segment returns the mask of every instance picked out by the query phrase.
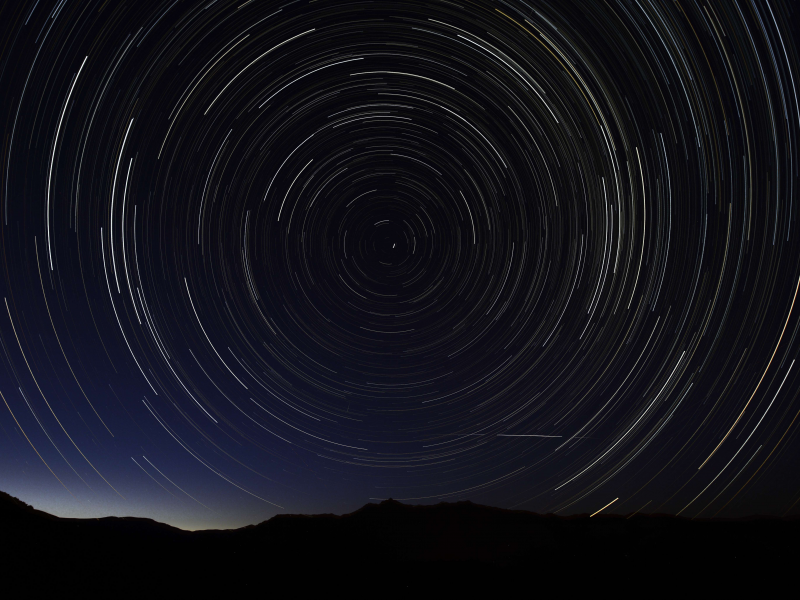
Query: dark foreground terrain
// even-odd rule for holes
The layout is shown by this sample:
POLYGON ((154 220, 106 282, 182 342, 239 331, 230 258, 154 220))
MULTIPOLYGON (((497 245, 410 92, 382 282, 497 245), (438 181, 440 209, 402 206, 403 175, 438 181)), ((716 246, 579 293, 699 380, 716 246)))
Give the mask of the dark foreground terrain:
POLYGON ((800 519, 691 520, 661 515, 559 517, 499 509, 464 502, 412 507, 392 500, 368 505, 348 515, 280 515, 258 525, 235 530, 186 532, 151 520, 137 518, 61 519, 37 510, 0 491, 0 597, 28 597, 41 594, 72 596, 206 597, 300 597, 366 593, 375 598, 432 593, 445 598, 480 592, 529 597, 625 596, 736 597, 776 597, 778 588, 789 585, 781 595, 795 596, 800 585, 800 519), (4 591, 22 590, 9 596, 4 591))

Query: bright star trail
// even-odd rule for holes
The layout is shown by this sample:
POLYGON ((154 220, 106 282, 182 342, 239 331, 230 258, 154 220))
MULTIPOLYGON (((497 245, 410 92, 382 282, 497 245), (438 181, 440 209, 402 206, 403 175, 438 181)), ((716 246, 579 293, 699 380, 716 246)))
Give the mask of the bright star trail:
POLYGON ((557 514, 659 512, 695 517, 799 513, 800 389, 798 350, 800 268, 797 7, 779 0, 404 2, 25 0, 2 7, 0 201, 2 260, 0 489, 60 516, 138 515, 189 528, 242 526, 282 512, 348 512, 377 497, 420 503, 462 500, 557 514))

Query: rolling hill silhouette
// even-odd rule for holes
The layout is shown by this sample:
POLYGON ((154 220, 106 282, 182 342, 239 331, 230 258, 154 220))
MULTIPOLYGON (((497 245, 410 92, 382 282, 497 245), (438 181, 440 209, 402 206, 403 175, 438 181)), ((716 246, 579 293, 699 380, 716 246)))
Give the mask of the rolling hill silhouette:
POLYGON ((797 543, 800 520, 771 518, 728 520, 691 520, 664 515, 636 515, 631 518, 612 515, 562 517, 488 507, 465 502, 413 507, 391 500, 365 506, 348 515, 278 515, 262 523, 234 530, 185 531, 145 518, 75 519, 52 517, 0 491, 0 572, 9 573, 32 591, 80 589, 104 594, 158 592, 187 593, 254 593, 295 587, 297 592, 364 589, 389 594, 406 591, 466 591, 516 589, 522 584, 539 593, 559 589, 562 595, 648 587, 652 593, 667 589, 710 593, 747 584, 768 586, 794 575, 800 556, 797 543))

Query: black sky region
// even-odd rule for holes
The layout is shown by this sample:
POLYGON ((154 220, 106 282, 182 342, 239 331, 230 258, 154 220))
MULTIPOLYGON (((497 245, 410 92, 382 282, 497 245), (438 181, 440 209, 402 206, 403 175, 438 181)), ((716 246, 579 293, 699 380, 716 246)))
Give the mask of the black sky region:
POLYGON ((5 3, 0 12, 0 244, 2 251, 0 330, 0 489, 59 516, 136 515, 192 529, 242 526, 281 513, 348 512, 375 498, 420 503, 462 500, 541 512, 660 512, 695 517, 798 514, 800 450, 798 380, 800 253, 798 190, 799 67, 795 3, 776 0, 426 1, 31 0, 5 3))

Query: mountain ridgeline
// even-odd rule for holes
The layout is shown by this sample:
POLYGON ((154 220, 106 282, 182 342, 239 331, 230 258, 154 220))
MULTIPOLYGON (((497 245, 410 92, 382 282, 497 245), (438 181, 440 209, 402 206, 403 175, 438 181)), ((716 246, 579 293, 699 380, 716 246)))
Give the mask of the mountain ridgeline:
POLYGON ((800 520, 771 518, 727 520, 692 520, 665 515, 610 515, 561 517, 495 508, 462 502, 417 507, 390 500, 365 506, 348 515, 278 515, 262 523, 233 530, 184 531, 149 519, 135 518, 68 519, 51 516, 0 491, 0 568, 35 589, 74 588, 109 592, 154 589, 183 591, 240 590, 258 594, 261 588, 333 589, 366 587, 384 591, 497 589, 526 582, 542 590, 560 587, 573 591, 657 584, 658 588, 707 585, 709 590, 747 580, 773 582, 794 572, 800 555, 796 542, 800 527, 800 520))

